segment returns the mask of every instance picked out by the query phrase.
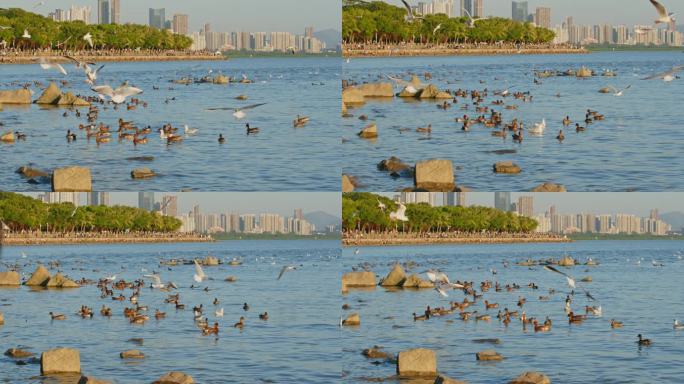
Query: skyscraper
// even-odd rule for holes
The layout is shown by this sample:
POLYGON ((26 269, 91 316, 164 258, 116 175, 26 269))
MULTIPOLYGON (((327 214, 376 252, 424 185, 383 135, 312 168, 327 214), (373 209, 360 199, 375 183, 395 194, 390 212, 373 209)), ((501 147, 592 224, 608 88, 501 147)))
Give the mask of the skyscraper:
POLYGON ((484 17, 484 6, 483 4, 484 0, 474 0, 473 7, 473 11, 472 13, 473 17, 484 17))
POLYGON ((465 206, 466 202, 465 196, 465 192, 445 192, 443 196, 443 204, 446 206, 465 206))
POLYGON ((165 8, 161 8, 157 9, 149 8, 149 26, 158 29, 164 29, 165 21, 166 21, 165 16, 165 8))
POLYGON ((301 208, 298 208, 294 210, 294 218, 298 220, 302 220, 304 219, 303 212, 301 208))
POLYGON ((495 192, 495 208, 499 210, 506 211, 510 211, 511 207, 511 193, 509 192, 495 192))
POLYGON ((98 0, 98 24, 110 24, 111 22, 110 11, 110 5, 109 0, 98 0))
POLYGON ((189 16, 186 14, 174 14, 173 19, 172 25, 173 33, 183 35, 187 35, 189 31, 189 16))
POLYGON ((109 192, 91 192, 86 194, 86 198, 87 196, 86 202, 88 206, 101 206, 99 205, 105 206, 109 205, 109 192))
POLYGON ((178 199, 177 196, 166 195, 162 197, 161 211, 162 215, 174 217, 178 215, 177 207, 177 203, 178 199))
POLYGON ((313 36, 314 32, 314 27, 306 27, 305 30, 305 37, 311 38, 315 37, 313 36))
POLYGON ((143 209, 149 211, 153 211, 154 209, 154 202, 155 204, 154 196, 154 192, 139 192, 138 195, 138 208, 143 209))
POLYGON ((473 0, 460 0, 460 12, 459 12, 462 17, 465 16, 467 17, 467 14, 473 15, 473 0))
POLYGON ((512 19, 516 21, 523 22, 527 21, 528 13, 528 1, 512 1, 512 19))
POLYGON ((536 9, 535 18, 537 26, 550 29, 551 27, 551 8, 547 7, 537 7, 536 9))
POLYGON ((120 24, 120 0, 110 0, 111 5, 110 12, 110 22, 113 24, 120 24))
POLYGON ((522 196, 518 198, 517 208, 518 214, 522 216, 531 217, 534 215, 533 204, 533 196, 522 196))

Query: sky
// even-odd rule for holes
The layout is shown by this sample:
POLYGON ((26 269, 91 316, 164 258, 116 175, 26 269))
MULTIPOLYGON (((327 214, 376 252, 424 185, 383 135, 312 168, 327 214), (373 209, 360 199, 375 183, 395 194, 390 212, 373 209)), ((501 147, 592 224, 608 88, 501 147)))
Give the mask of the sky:
MULTIPOLYGON (((534 214, 544 213, 550 205, 555 205, 559 213, 567 214, 584 212, 584 213, 607 214, 624 213, 642 216, 648 216, 651 209, 656 208, 661 213, 677 211, 684 212, 684 193, 671 193, 663 192, 655 193, 627 192, 605 193, 587 192, 585 193, 511 193, 511 202, 516 202, 520 196, 534 196, 534 214)), ((466 193, 466 205, 494 206, 494 193, 480 192, 466 193)), ((382 193, 386 196, 392 197, 398 193, 382 193)), ((437 203, 442 200, 438 196, 437 203)))
MULTIPOLYGON (((201 213, 276 213, 285 216, 293 216, 294 208, 302 208, 305 214, 316 211, 322 211, 341 218, 341 194, 333 192, 222 192, 187 192, 179 193, 172 192, 168 193, 155 193, 155 200, 160 201, 163 195, 173 195, 178 196, 178 214, 190 212, 194 205, 199 204, 201 213)), ((111 192, 110 197, 110 205, 121 205, 138 206, 138 192, 111 192)), ((35 198, 38 193, 25 193, 35 198)), ((85 194, 82 194, 81 201, 85 205, 85 194)))
MULTIPOLYGON (((191 31, 200 30, 208 21, 212 26, 212 30, 225 32, 240 31, 265 31, 293 32, 302 35, 306 26, 312 26, 317 30, 331 29, 341 30, 341 0, 177 0, 121 0, 121 23, 131 22, 139 24, 148 24, 149 8, 165 8, 166 19, 172 19, 174 13, 188 14, 191 31)), ((34 9, 39 0, 1 0, 0 7, 4 8, 17 7, 45 15, 57 9, 69 9, 71 5, 92 6, 92 23, 97 22, 97 0, 42 0, 46 4, 34 9)))
MULTIPOLYGON (((585 25, 604 24, 624 24, 630 26, 637 24, 651 25, 657 17, 656 11, 649 0, 528 0, 528 12, 532 13, 537 6, 551 7, 552 25, 560 24, 567 16, 573 16, 575 24, 585 25)), ((512 0, 484 0, 484 14, 510 18, 512 0)), ((659 0, 670 12, 679 15, 684 15, 684 0, 659 0)), ((400 0, 385 0, 386 2, 403 6, 400 0)), ((418 0, 406 0, 410 5, 417 5, 418 0)), ((460 0, 456 0, 456 8, 460 7, 460 0)), ((432 0, 420 0, 426 2, 432 0)))

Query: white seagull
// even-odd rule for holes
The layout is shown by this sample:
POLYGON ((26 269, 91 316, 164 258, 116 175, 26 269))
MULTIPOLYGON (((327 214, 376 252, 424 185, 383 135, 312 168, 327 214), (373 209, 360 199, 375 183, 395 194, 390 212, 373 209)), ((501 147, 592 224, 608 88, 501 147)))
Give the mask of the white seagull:
POLYGON ((684 324, 679 323, 678 320, 675 319, 673 325, 673 329, 678 330, 684 329, 684 324))
POLYGON ((469 28, 475 28, 476 25, 475 25, 477 21, 485 20, 487 18, 473 18, 467 9, 463 8, 464 13, 465 12, 469 19, 468 24, 469 28))
POLYGON ((673 68, 672 70, 660 73, 658 73, 642 79, 643 80, 661 79, 666 82, 670 82, 676 79, 677 78, 676 74, 684 69, 684 65, 680 65, 673 68))
POLYGON ((207 279, 207 277, 198 261, 194 259, 195 269, 195 273, 193 276, 194 281, 199 283, 207 279))
POLYGON ((673 16, 676 14, 672 13, 668 13, 668 12, 664 6, 657 1, 655 0, 650 0, 651 4, 655 7, 658 13, 659 18, 655 20, 655 24, 659 24, 662 23, 667 24, 675 20, 673 16))
POLYGON ((112 89, 112 87, 108 85, 99 86, 95 86, 90 89, 100 95, 108 96, 116 104, 120 104, 125 102, 128 97, 143 93, 141 89, 124 84, 116 89, 112 89))
POLYGON ((224 315, 224 308, 219 309, 221 310, 216 310, 215 312, 215 316, 218 317, 223 317, 224 315))
POLYGON ((236 108, 232 107, 210 108, 206 110, 208 111, 227 110, 232 110, 234 111, 233 116, 238 120, 245 118, 246 116, 245 110, 253 109, 266 104, 267 103, 258 103, 260 104, 255 104, 243 107, 236 108))
POLYGON ((287 265, 289 266, 285 266, 281 269, 279 274, 277 280, 280 280, 281 278, 286 272, 296 270, 296 267, 291 265, 287 265))
POLYGON ((87 41, 89 45, 92 49, 94 46, 93 39, 91 34, 89 31, 87 34, 83 36, 83 40, 87 41))
POLYGON ((613 92, 613 96, 619 97, 623 96, 624 92, 625 91, 631 88, 631 85, 628 85, 628 86, 620 90, 619 90, 612 86, 609 86, 609 87, 613 92))
POLYGON ((576 288, 576 284, 574 278, 573 278, 569 275, 559 270, 552 266, 544 266, 544 269, 563 275, 567 280, 569 287, 574 288, 572 289, 576 288))
POLYGON ((86 83, 91 84, 89 85, 94 85, 97 79, 97 75, 100 70, 104 68, 105 65, 102 65, 98 68, 94 70, 86 63, 83 63, 86 76, 86 83))
POLYGON ((406 210, 406 206, 399 202, 399 206, 395 212, 390 212, 389 218, 393 221, 397 221, 408 222, 409 220, 407 216, 405 214, 406 210))
POLYGON ((23 34, 22 37, 22 38, 31 39, 31 35, 29 33, 27 29, 25 29, 23 34))
POLYGON ((424 16, 413 14, 413 10, 409 4, 404 0, 402 0, 402 2, 407 10, 407 14, 405 17, 405 21, 410 23, 414 21, 415 20, 422 20, 424 16))
POLYGON ((441 29, 442 25, 441 23, 437 25, 433 30, 433 35, 436 34, 437 31, 441 29))
POLYGON ((528 133, 529 132, 532 134, 537 134, 537 135, 541 134, 545 131, 546 125, 545 119, 543 119, 541 123, 534 123, 534 124, 533 128, 528 129, 528 133))
POLYGON ((186 135, 194 135, 198 133, 199 129, 195 128, 193 128, 191 129, 188 125, 184 125, 184 131, 186 135))
POLYGON ((144 275, 144 277, 149 278, 153 280, 153 282, 151 285, 152 288, 157 289, 162 289, 166 287, 161 281, 159 274, 150 274, 148 275, 144 275))

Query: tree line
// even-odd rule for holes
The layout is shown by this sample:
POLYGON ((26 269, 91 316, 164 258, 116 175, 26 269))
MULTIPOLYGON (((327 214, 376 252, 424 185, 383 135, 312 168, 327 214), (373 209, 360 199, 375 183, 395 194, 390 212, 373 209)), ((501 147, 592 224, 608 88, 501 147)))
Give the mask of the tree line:
POLYGON ((367 43, 371 42, 391 44, 402 43, 435 43, 439 44, 454 43, 495 43, 499 42, 521 44, 538 44, 551 42, 555 38, 555 33, 548 29, 536 26, 531 23, 514 21, 510 19, 496 17, 477 21, 474 28, 469 27, 467 17, 449 18, 446 14, 425 15, 424 20, 407 23, 405 17, 407 12, 405 8, 399 7, 380 1, 367 2, 358 0, 343 0, 343 39, 345 43, 367 43))
POLYGON ((538 224, 534 219, 487 207, 477 206, 464 207, 458 206, 449 206, 433 207, 424 203, 406 205, 406 215, 410 221, 403 223, 390 220, 389 214, 398 209, 398 204, 386 197, 369 193, 343 193, 342 205, 343 227, 345 231, 382 231, 397 230, 407 232, 425 232, 429 231, 440 232, 485 232, 528 233, 534 231, 538 224), (385 209, 381 208, 381 204, 385 204, 385 209))
POLYGON ((126 206, 85 206, 77 208, 71 203, 48 204, 25 195, 7 192, 0 192, 0 219, 13 231, 25 231, 78 232, 94 232, 111 231, 122 232, 126 231, 147 232, 173 232, 178 230, 182 224, 178 219, 161 215, 155 212, 149 212, 145 210, 126 206))
POLYGON ((106 24, 88 25, 81 21, 58 22, 46 17, 17 8, 0 9, 0 26, 10 28, 0 28, 0 41, 6 41, 6 48, 14 48, 22 50, 35 49, 84 50, 91 48, 83 38, 89 32, 92 36, 95 49, 107 49, 122 50, 126 49, 165 50, 183 50, 189 48, 193 40, 187 36, 174 34, 166 30, 159 30, 145 25, 127 24, 106 24), (22 37, 25 30, 29 33, 31 39, 22 37))

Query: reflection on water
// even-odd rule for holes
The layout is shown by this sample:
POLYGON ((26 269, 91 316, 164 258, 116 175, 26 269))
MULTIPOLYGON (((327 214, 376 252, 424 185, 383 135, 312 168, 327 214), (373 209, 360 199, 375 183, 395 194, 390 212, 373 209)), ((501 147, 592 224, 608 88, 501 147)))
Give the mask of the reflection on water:
POLYGON ((449 300, 463 301, 462 291, 449 291, 449 298, 442 298, 433 290, 387 290, 379 287, 371 292, 351 290, 342 300, 351 306, 350 312, 360 312, 361 326, 342 330, 342 363, 346 382, 364 382, 363 378, 386 378, 396 373, 393 363, 374 364, 360 354, 363 349, 378 345, 391 354, 410 348, 425 347, 436 351, 439 371, 451 377, 473 383, 499 383, 508 381, 525 371, 535 370, 547 374, 554 383, 612 382, 617 383, 680 382, 684 374, 684 332, 672 330, 673 318, 683 318, 681 275, 684 271, 684 244, 676 241, 589 241, 563 244, 536 244, 469 246, 381 247, 362 248, 357 256, 352 248, 343 251, 344 270, 367 262, 381 278, 390 270, 392 263, 412 261, 418 263, 413 272, 421 272, 429 268, 437 268, 446 272, 452 280, 473 281, 476 285, 485 280, 522 286, 519 290, 495 292, 493 288, 470 311, 487 312, 481 302, 486 299, 513 310, 521 310, 515 305, 520 297, 528 299, 523 309, 528 317, 551 318, 554 325, 549 333, 535 333, 529 325, 525 333, 518 319, 506 327, 496 319, 497 310, 489 310, 493 320, 462 322, 458 313, 415 323, 411 313, 422 313, 427 305, 435 307, 448 305, 449 300), (566 269, 598 302, 590 302, 578 288, 572 307, 577 312, 584 313, 584 305, 601 305, 603 317, 590 317, 579 325, 569 325, 564 313, 564 300, 569 289, 563 277, 536 267, 513 266, 515 260, 557 258, 568 254, 583 262, 590 258, 600 263, 597 267, 578 266, 566 269), (477 363, 475 353, 486 349, 494 349, 506 358, 501 362, 477 363), (636 337, 640 333, 654 341, 651 347, 637 348, 636 337), (500 338, 500 345, 476 344, 474 339, 500 338), (624 328, 612 330, 609 322, 612 318, 624 322, 624 328), (592 283, 580 283, 580 278, 592 276, 592 283), (652 260, 664 263, 665 267, 652 267, 652 260), (540 287, 535 290, 526 286, 533 281, 540 287), (506 259, 512 265, 506 269, 501 263, 506 259), (538 296, 550 296, 549 301, 540 301, 538 296), (558 291, 549 295, 549 289, 558 291))

